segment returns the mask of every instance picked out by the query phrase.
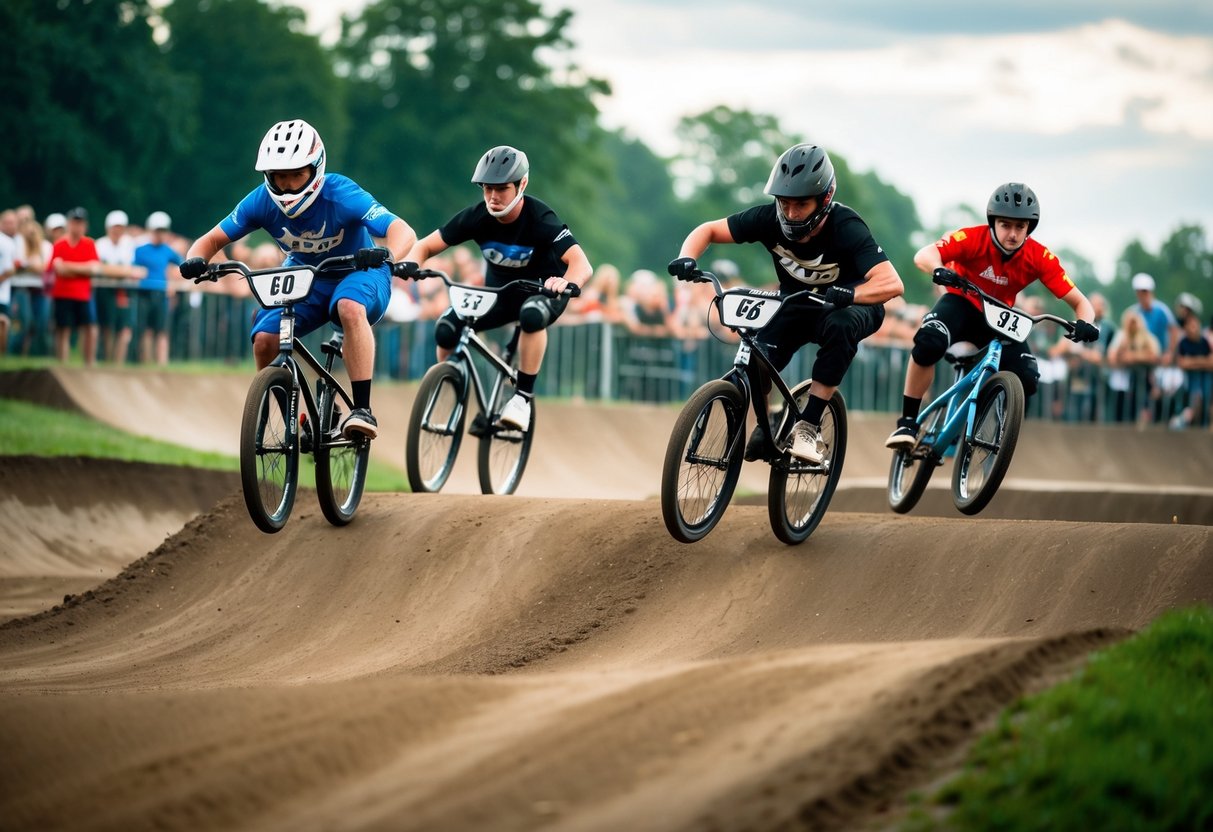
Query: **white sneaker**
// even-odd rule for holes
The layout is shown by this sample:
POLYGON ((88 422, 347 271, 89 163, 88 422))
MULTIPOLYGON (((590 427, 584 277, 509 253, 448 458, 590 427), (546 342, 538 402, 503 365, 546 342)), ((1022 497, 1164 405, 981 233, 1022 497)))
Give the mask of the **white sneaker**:
POLYGON ((532 405, 529 399, 519 394, 515 394, 504 406, 498 419, 499 424, 525 432, 529 427, 531 419, 532 405))
POLYGON ((818 428, 801 419, 793 428, 791 445, 788 450, 791 455, 803 461, 815 464, 822 462, 825 456, 827 448, 818 428))

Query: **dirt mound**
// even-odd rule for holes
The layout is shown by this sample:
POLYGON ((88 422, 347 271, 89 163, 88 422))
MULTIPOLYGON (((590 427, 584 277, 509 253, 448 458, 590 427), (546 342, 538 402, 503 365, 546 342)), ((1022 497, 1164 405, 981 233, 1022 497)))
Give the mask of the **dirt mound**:
POLYGON ((691 547, 668 539, 653 501, 502 498, 450 495, 370 495, 353 526, 336 530, 304 503, 280 535, 255 531, 233 494, 111 580, 43 614, 0 626, 0 744, 11 763, 0 787, 0 813, 10 828, 147 828, 536 829, 848 827, 913 784, 1002 704, 1074 667, 1089 651, 1142 626, 1164 609, 1213 598, 1213 529, 1206 527, 958 520, 832 513, 806 545, 790 549, 774 541, 760 508, 733 507, 713 535, 691 547))

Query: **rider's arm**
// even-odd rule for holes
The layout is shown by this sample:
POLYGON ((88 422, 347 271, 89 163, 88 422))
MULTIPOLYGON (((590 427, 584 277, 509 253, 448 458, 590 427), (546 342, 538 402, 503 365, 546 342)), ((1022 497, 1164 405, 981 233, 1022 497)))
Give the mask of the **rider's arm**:
POLYGON ((931 243, 918 250, 914 256, 914 262, 915 266, 928 275, 933 274, 934 270, 942 267, 943 263, 941 254, 936 243, 931 243))
POLYGON ((854 302, 858 304, 879 304, 904 294, 904 285, 892 262, 885 260, 872 267, 864 277, 863 282, 854 286, 854 302))
POLYGON ((202 236, 195 240, 186 253, 186 259, 199 257, 208 262, 220 251, 232 241, 219 225, 217 225, 202 236))
POLYGON ((1076 319, 1090 323, 1094 321, 1095 315, 1092 305, 1083 293, 1077 288, 1073 288, 1066 294, 1061 299, 1071 307, 1075 313, 1076 319))
POLYGON ((393 259, 398 261, 405 259, 417 242, 416 234, 410 225, 401 218, 396 218, 389 224, 385 238, 375 238, 376 243, 385 245, 391 251, 393 259))
POLYGON ((716 243, 734 243, 734 237, 729 229, 727 219, 724 218, 704 223, 698 226, 690 232, 684 241, 680 250, 679 257, 699 258, 710 245, 716 243))
POLYGON ((435 230, 424 238, 417 241, 413 244, 403 259, 409 261, 421 264, 436 255, 446 250, 449 246, 443 239, 439 231, 435 230))
POLYGON ((560 257, 567 267, 564 277, 555 276, 549 277, 545 282, 545 287, 552 291, 559 292, 564 290, 570 282, 583 287, 592 274, 592 268, 588 259, 580 245, 573 245, 560 257))

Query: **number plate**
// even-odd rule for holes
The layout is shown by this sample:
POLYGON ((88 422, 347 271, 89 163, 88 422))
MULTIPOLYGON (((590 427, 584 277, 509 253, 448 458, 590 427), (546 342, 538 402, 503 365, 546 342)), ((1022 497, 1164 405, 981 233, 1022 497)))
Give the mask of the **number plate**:
POLYGON ((499 294, 489 291, 485 291, 458 286, 450 286, 449 291, 451 306, 459 317, 470 320, 475 320, 486 314, 496 303, 499 294))
POLYGON ((1017 312, 987 303, 983 303, 983 308, 988 325, 1003 336, 1017 342, 1024 342, 1033 326, 1034 322, 1028 317, 1017 312))
POLYGON ((310 293, 315 273, 309 269, 285 269, 251 275, 248 280, 259 304, 266 308, 272 308, 286 306, 303 299, 310 293))
POLYGON ((768 293, 743 290, 733 290, 725 293, 721 299, 721 320, 728 327, 742 329, 758 329, 766 325, 783 305, 783 300, 775 293, 768 293))

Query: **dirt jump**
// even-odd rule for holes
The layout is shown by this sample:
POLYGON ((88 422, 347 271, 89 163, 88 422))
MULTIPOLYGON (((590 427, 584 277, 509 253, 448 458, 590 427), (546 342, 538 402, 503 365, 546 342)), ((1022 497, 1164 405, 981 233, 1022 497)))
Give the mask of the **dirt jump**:
MULTIPOLYGON (((469 459, 443 495, 370 494, 346 529, 328 526, 308 491, 282 533, 265 536, 247 518, 235 475, 109 461, 0 456, 0 799, 2 829, 762 830, 872 828, 896 812, 907 792, 935 780, 1003 706, 1074 672, 1093 651, 1126 637, 1172 607, 1213 600, 1213 438, 1210 434, 1027 423, 1004 489, 977 519, 950 507, 944 471, 913 515, 895 516, 882 503, 889 418, 854 414, 843 482, 829 514, 806 544, 787 548, 766 525, 764 466, 746 465, 739 498, 707 539, 686 547, 665 532, 657 499, 661 458, 677 409, 540 402, 537 442, 518 496, 481 497, 469 459)), ((0 373, 0 395, 76 410, 132 433, 233 454, 247 375, 61 370, 0 373)), ((377 384, 374 403, 383 429, 372 462, 401 469, 410 387, 377 384)))

